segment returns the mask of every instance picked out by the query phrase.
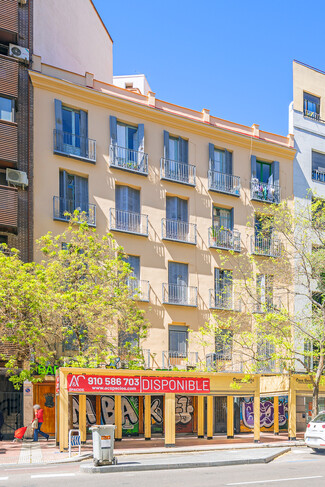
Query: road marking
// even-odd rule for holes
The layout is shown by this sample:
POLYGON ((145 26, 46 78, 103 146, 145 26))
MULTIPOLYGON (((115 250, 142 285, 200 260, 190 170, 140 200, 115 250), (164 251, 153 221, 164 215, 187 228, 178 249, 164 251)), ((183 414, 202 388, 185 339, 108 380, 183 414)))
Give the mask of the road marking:
POLYGON ((6 477, 0 477, 0 481, 3 480, 8 480, 9 477, 8 476, 6 477))
POLYGON ((67 473, 65 474, 45 474, 31 475, 32 480, 33 479, 42 478, 46 478, 63 477, 70 477, 75 476, 75 473, 67 473))
POLYGON ((259 484, 270 482, 283 482, 290 481, 301 480, 310 479, 323 478, 323 476, 312 476, 308 477, 305 477, 289 478, 264 480, 252 481, 245 482, 231 483, 225 484, 228 486, 244 485, 259 484))

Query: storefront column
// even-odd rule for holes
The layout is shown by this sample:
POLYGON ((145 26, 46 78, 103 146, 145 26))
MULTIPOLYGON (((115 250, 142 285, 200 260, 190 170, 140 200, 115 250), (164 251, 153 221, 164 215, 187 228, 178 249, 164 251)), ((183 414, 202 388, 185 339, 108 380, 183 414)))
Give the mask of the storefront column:
POLYGON ((175 394, 170 393, 166 393, 165 396, 165 447, 171 447, 175 446, 175 428, 176 430, 175 423, 175 394))
POLYGON ((60 372, 60 385, 59 408, 59 436, 60 450, 61 452, 68 449, 68 398, 67 383, 67 379, 63 372, 60 372))
POLYGON ((204 438, 204 396, 198 396, 197 400, 198 410, 198 421, 197 432, 198 438, 204 438))
POLYGON ((151 438, 151 397, 150 395, 146 395, 145 398, 145 410, 144 414, 145 430, 145 440, 150 440, 151 438))
POLYGON ((258 389, 254 395, 254 442, 257 443, 260 441, 260 392, 258 387, 258 389))
POLYGON ((96 396, 96 424, 99 425, 101 424, 101 396, 96 396))
POLYGON ((214 414, 213 405, 213 396, 207 396, 207 438, 208 440, 213 439, 214 414))
POLYGON ((279 435, 279 398, 280 397, 276 396, 274 398, 274 435, 279 435))
POLYGON ((296 440, 296 392, 293 387, 293 386, 290 380, 290 387, 288 397, 288 434, 289 440, 296 440))
POLYGON ((115 440, 117 441, 121 441, 122 439, 122 411, 121 400, 121 396, 117 395, 115 395, 115 404, 114 408, 115 416, 115 423, 116 427, 115 434, 115 440))
POLYGON ((79 427, 81 438, 81 442, 84 443, 86 442, 86 396, 84 393, 83 395, 79 395, 79 427))
POLYGON ((234 400, 233 396, 227 396, 227 438, 229 439, 234 438, 234 400))

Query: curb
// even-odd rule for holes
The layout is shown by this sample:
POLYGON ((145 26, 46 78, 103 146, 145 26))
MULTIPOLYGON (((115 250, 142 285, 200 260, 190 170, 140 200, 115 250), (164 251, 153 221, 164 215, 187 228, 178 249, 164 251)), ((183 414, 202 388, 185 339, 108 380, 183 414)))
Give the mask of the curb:
POLYGON ((96 467, 91 464, 80 465, 80 471, 84 473, 90 473, 94 474, 103 473, 128 472, 141 471, 170 470, 177 469, 202 468, 224 466, 228 466, 250 464, 255 464, 268 463, 280 456, 292 450, 289 446, 265 458, 256 458, 246 459, 230 460, 208 461, 203 461, 168 464, 131 464, 109 465, 100 467, 96 467))

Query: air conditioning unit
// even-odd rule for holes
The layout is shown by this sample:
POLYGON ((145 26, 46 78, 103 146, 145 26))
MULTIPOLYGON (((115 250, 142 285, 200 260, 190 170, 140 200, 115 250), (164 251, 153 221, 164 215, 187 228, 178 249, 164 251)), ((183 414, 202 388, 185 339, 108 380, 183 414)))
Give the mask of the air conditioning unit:
POLYGON ((7 167, 6 172, 6 178, 7 182, 17 186, 28 186, 28 181, 27 174, 24 172, 8 168, 7 167))
POLYGON ((17 45, 11 44, 9 44, 9 55, 23 61, 29 61, 29 49, 17 45))

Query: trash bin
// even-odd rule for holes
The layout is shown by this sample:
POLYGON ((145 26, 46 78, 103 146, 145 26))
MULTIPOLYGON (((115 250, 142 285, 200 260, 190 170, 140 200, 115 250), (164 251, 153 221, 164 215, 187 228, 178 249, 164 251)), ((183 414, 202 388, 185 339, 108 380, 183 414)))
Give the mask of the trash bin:
POLYGON ((92 432, 93 448, 93 461, 95 466, 104 465, 116 464, 117 461, 113 454, 114 454, 114 432, 117 426, 113 425, 95 425, 89 428, 92 432))

